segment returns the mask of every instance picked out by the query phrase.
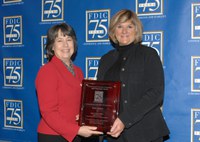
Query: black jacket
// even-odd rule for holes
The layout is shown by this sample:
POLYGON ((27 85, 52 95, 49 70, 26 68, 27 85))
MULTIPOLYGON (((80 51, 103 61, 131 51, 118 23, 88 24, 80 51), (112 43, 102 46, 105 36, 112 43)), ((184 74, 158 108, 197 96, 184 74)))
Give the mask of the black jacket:
MULTIPOLYGON (((149 142, 158 138, 169 134, 169 131, 164 119, 160 108, 162 104, 164 95, 164 74, 162 64, 159 57, 157 53, 153 48, 147 47, 143 45, 138 44, 134 45, 133 43, 129 45, 128 54, 125 54, 125 59, 123 56, 124 63, 120 65, 121 70, 119 77, 122 84, 121 88, 120 109, 119 116, 120 120, 125 124, 125 128, 121 135, 117 139, 110 137, 107 141, 122 142, 149 142)), ((103 56, 100 61, 99 66, 97 78, 99 80, 105 80, 105 74, 110 68, 118 59, 119 53, 117 49, 114 49, 109 52, 103 56)))

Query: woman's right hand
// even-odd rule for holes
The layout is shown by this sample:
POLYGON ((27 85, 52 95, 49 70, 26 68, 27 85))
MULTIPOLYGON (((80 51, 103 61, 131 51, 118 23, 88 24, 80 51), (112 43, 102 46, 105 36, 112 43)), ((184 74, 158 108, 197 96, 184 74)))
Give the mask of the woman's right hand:
POLYGON ((96 132, 97 128, 98 127, 90 126, 82 126, 79 128, 78 135, 85 137, 89 137, 93 135, 99 135, 103 134, 103 132, 97 131, 96 132))

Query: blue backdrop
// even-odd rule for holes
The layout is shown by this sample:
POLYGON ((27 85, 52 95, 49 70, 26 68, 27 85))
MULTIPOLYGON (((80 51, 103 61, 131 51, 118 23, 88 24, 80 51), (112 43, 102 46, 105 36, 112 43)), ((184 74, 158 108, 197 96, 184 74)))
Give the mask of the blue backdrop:
POLYGON ((121 0, 113 1, 103 0, 99 1, 83 0, 38 0, 34 1, 28 0, 1 0, 0 11, 0 107, 0 141, 7 142, 37 142, 37 127, 40 117, 34 83, 36 75, 40 67, 47 62, 45 54, 46 34, 48 28, 57 23, 66 22, 75 28, 78 40, 78 53, 75 62, 75 64, 81 67, 86 78, 95 79, 98 68, 99 58, 108 51, 112 49, 108 39, 108 28, 110 19, 118 10, 126 8, 135 11, 141 20, 144 26, 143 43, 144 44, 156 49, 162 61, 165 74, 165 98, 163 106, 163 114, 171 131, 170 138, 167 142, 200 142, 200 105, 199 101, 200 97, 200 0, 183 0, 179 1, 171 0, 121 0))

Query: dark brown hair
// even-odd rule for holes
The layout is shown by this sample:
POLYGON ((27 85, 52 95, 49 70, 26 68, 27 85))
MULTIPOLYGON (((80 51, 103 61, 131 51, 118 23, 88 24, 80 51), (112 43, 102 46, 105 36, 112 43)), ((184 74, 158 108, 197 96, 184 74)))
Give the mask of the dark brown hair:
POLYGON ((47 56, 48 61, 52 61, 51 60, 55 53, 54 54, 53 47, 54 43, 56 38, 57 38, 59 29, 63 34, 64 36, 66 35, 72 37, 74 44, 74 52, 71 58, 75 58, 74 57, 77 51, 77 40, 75 32, 71 26, 65 23, 60 23, 62 24, 58 24, 53 26, 48 30, 47 35, 47 42, 46 46, 47 56))

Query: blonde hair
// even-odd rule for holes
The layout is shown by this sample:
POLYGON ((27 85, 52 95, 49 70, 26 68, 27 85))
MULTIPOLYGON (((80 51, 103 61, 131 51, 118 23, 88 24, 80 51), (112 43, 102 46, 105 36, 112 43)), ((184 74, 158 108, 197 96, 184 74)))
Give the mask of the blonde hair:
POLYGON ((109 36, 110 40, 116 44, 118 43, 118 42, 115 35, 115 30, 118 24, 121 23, 125 22, 129 20, 134 24, 136 31, 136 36, 134 42, 135 43, 141 42, 142 40, 142 35, 143 29, 142 24, 138 17, 137 17, 136 13, 133 12, 133 11, 125 9, 121 10, 114 15, 111 19, 109 29, 109 36))

